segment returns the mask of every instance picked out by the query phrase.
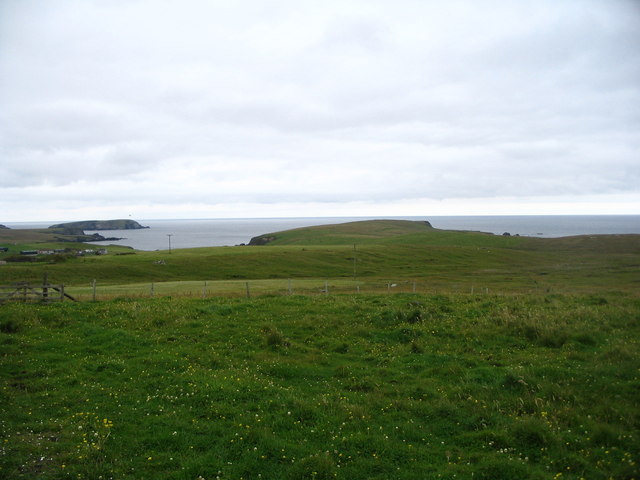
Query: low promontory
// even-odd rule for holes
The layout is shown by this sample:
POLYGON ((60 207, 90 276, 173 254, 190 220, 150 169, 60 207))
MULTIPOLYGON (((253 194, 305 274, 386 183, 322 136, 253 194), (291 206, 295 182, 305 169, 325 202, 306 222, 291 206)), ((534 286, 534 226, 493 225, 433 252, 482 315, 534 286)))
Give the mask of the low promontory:
POLYGON ((53 225, 48 228, 53 229, 77 230, 88 231, 113 230, 127 230, 149 228, 141 225, 136 221, 127 219, 119 219, 115 220, 92 220, 71 222, 53 225))

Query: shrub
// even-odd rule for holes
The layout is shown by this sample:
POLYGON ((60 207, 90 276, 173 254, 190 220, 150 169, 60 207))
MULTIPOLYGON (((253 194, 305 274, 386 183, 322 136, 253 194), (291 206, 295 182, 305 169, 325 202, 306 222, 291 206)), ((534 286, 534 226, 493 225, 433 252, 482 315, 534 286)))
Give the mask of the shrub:
POLYGON ((9 334, 16 333, 19 331, 20 327, 19 323, 13 318, 5 319, 0 321, 0 331, 9 334))
POLYGON ((491 457, 490 459, 486 460, 480 465, 477 468, 475 478, 482 480, 509 480, 531 478, 531 473, 527 467, 521 463, 515 462, 517 461, 491 457))
POLYGON ((401 327, 396 332, 396 336, 399 341, 404 344, 408 344, 421 336, 422 332, 413 328, 409 327, 401 327))
POLYGON ((384 310, 380 316, 379 322, 380 326, 395 325, 403 321, 402 311, 392 310, 384 310))
POLYGON ((380 320, 380 326, 393 325, 397 325, 403 323, 415 324, 423 321, 424 317, 423 312, 419 309, 414 309, 409 311, 397 310, 385 310, 381 313, 380 320))
POLYGON ((586 303, 590 304, 591 305, 597 305, 595 306, 602 305, 606 305, 609 303, 607 299, 602 297, 598 297, 592 296, 586 299, 586 303))
POLYGON ((585 346, 596 346, 597 344, 597 339, 590 333, 581 333, 574 336, 574 340, 581 344, 585 346))
POLYGON ((518 392, 527 390, 527 384, 522 377, 515 375, 511 373, 507 373, 502 383, 502 387, 509 390, 518 391, 518 392))
POLYGON ((569 340, 569 336, 565 330, 558 328, 554 328, 545 331, 541 334, 538 340, 539 344, 545 347, 554 348, 560 348, 569 340))
POLYGON ((12 255, 4 258, 8 262, 18 262, 23 263, 36 262, 40 260, 37 256, 17 255, 12 255))
POLYGON ((336 467, 334 462, 328 454, 322 453, 323 454, 318 454, 302 459, 291 471, 290 478, 297 480, 307 479, 320 480, 327 480, 334 479, 336 475, 336 467))
POLYGON ((424 348, 418 343, 414 340, 411 344, 411 352, 415 354, 419 354, 424 353, 424 348))
POLYGON ((405 321, 411 324, 415 323, 422 322, 423 318, 423 316, 422 311, 416 309, 412 311, 405 314, 405 321))
POLYGON ((521 448, 523 450, 530 452, 539 452, 541 448, 547 447, 550 440, 550 437, 548 429, 544 422, 536 418, 530 417, 531 418, 526 418, 522 421, 517 423, 511 430, 511 434, 514 440, 514 444, 521 448))
POLYGON ((289 344, 286 340, 284 336, 278 329, 271 327, 267 327, 263 330, 266 336, 266 344, 272 347, 289 346, 289 344))
POLYGON ((343 343, 337 346, 334 350, 334 352, 344 354, 348 352, 349 350, 349 346, 347 343, 343 342, 343 343))

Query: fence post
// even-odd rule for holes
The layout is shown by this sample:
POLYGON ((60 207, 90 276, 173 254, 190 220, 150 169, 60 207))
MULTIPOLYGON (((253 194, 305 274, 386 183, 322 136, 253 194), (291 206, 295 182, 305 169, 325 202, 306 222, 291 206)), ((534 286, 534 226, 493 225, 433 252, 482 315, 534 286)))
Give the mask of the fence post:
POLYGON ((288 279, 288 291, 289 295, 292 295, 293 291, 292 293, 292 283, 291 279, 288 279))
POLYGON ((96 300, 96 283, 97 283, 96 279, 93 279, 92 284, 92 299, 94 303, 96 300))
POLYGON ((252 298, 251 297, 250 292, 250 288, 248 280, 246 283, 246 294, 248 299, 252 298))
POLYGON ((47 272, 44 272, 43 277, 43 281, 42 292, 43 300, 45 303, 48 299, 48 277, 47 272))
POLYGON ((154 284, 152 281, 150 288, 150 296, 153 297, 154 297, 154 284))
POLYGON ((328 295, 329 291, 328 287, 328 283, 329 282, 325 281, 325 287, 324 289, 325 295, 328 295))
POLYGON ((412 293, 414 293, 415 295, 416 291, 416 282, 414 281, 412 285, 412 293))
POLYGON ((64 295, 65 297, 64 290, 64 284, 61 284, 60 289, 60 300, 61 302, 64 301, 64 295))
POLYGON ((206 297, 207 281, 204 281, 204 284, 202 294, 202 298, 205 299, 206 297))

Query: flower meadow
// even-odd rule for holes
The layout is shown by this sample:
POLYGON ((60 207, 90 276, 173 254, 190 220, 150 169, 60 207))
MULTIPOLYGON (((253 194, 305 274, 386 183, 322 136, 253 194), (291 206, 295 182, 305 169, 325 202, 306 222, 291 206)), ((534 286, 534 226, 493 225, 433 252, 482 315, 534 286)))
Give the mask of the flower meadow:
POLYGON ((629 294, 611 294, 601 296, 541 295, 411 295, 267 296, 249 299, 123 299, 94 303, 38 305, 13 304, 0 306, 0 479, 177 479, 184 480, 243 479, 629 479, 640 478, 640 347, 640 300, 629 294))

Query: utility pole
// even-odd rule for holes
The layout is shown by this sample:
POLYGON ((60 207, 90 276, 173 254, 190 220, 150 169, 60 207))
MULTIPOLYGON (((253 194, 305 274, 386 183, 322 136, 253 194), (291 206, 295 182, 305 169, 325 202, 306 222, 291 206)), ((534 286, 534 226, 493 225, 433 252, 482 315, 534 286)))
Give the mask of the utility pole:
POLYGON ((173 234, 167 234, 169 243, 169 254, 173 253, 172 252, 171 249, 171 238, 173 234))
POLYGON ((354 244, 353 247, 353 274, 354 282, 356 279, 356 264, 357 260, 356 255, 356 244, 354 244))

